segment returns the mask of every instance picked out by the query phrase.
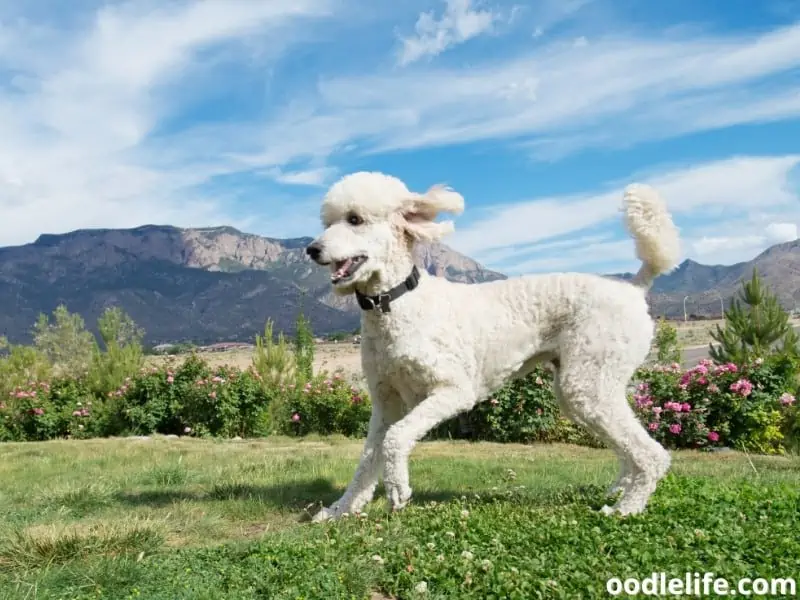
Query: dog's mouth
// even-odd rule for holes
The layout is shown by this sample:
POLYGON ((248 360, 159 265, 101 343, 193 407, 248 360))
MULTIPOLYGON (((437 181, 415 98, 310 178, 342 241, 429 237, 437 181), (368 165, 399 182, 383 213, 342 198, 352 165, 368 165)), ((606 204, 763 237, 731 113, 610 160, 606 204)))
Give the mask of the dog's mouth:
POLYGON ((332 284, 337 284, 349 281, 360 267, 367 261, 367 257, 363 255, 358 255, 346 259, 334 262, 332 266, 333 270, 331 277, 332 284))

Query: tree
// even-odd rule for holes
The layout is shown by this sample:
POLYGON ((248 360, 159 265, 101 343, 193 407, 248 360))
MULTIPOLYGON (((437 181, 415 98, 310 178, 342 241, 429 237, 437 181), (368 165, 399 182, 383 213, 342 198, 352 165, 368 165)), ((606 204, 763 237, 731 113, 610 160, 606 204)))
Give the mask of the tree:
POLYGON ((34 344, 37 350, 43 353, 54 367, 61 371, 71 372, 73 374, 85 373, 91 361, 94 350, 96 346, 96 341, 92 333, 86 330, 83 318, 78 314, 70 313, 65 305, 59 305, 53 312, 53 322, 45 313, 40 315, 33 332, 34 344))
POLYGON ((131 317, 118 307, 108 307, 97 320, 97 327, 105 349, 104 353, 96 344, 92 357, 92 361, 90 370, 92 382, 96 390, 107 392, 120 387, 126 378, 134 376, 142 366, 144 358, 144 353, 142 345, 143 330, 137 326, 131 317))
POLYGON ((261 379, 262 385, 268 392, 274 392, 276 388, 294 383, 297 379, 296 357, 291 351, 282 332, 277 335, 277 344, 274 338, 272 319, 268 319, 266 323, 263 336, 257 335, 255 348, 252 359, 252 367, 261 379))
POLYGON ((306 380, 310 380, 313 376, 314 351, 315 349, 313 332, 309 321, 304 315, 301 304, 296 323, 296 331, 294 339, 294 350, 299 378, 306 380))
POLYGON ((658 322, 655 338, 655 343, 657 350, 657 360, 659 364, 674 363, 681 363, 681 349, 679 344, 677 328, 662 317, 658 322))
POLYGON ((735 364, 744 364, 776 352, 797 355, 797 337, 792 327, 788 312, 782 308, 777 298, 762 282, 754 267, 751 281, 743 283, 739 298, 734 298, 729 308, 725 313, 725 328, 718 326, 710 335, 718 343, 709 345, 709 357, 718 362, 731 362, 735 364))

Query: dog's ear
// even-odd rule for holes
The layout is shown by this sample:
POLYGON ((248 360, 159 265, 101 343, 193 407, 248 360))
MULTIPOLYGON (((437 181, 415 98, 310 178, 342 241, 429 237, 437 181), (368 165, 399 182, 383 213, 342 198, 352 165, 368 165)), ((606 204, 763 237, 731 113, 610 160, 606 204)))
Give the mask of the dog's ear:
POLYGON ((464 209, 464 200, 462 196, 448 187, 441 185, 432 186, 425 194, 414 194, 402 207, 403 228, 413 239, 430 241, 438 240, 454 230, 453 221, 435 222, 436 217, 441 213, 461 214, 464 209))

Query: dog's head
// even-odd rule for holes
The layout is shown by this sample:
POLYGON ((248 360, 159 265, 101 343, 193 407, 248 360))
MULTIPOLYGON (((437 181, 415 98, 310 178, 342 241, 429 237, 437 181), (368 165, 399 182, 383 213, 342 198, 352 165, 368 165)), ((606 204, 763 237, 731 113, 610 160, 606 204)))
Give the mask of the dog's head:
POLYGON ((306 248, 307 253, 317 264, 330 266, 332 283, 336 291, 342 295, 351 293, 356 289, 386 288, 396 285, 407 277, 411 268, 413 244, 419 240, 437 240, 455 229, 452 222, 435 222, 436 217, 443 212, 459 214, 464 210, 464 200, 461 195, 443 186, 434 186, 423 194, 411 192, 398 178, 375 172, 359 172, 344 177, 330 188, 323 201, 320 215, 325 231, 306 248))

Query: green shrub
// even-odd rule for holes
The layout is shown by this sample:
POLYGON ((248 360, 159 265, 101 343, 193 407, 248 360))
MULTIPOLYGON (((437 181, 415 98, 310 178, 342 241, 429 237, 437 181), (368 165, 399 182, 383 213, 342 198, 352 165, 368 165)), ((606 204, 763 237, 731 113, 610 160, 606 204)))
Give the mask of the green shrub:
POLYGON ((265 325, 264 336, 256 336, 256 346, 252 359, 252 368, 258 375, 266 391, 297 382, 297 365, 295 357, 291 351, 283 333, 279 333, 275 342, 274 338, 272 321, 268 320, 265 325))
POLYGON ((222 367, 212 370, 204 360, 192 354, 186 361, 176 367, 169 365, 165 368, 146 371, 112 394, 123 399, 126 430, 140 434, 156 433, 182 435, 188 434, 227 437, 253 437, 269 433, 267 411, 269 398, 264 392, 261 382, 252 370, 243 371, 230 367, 222 367))
POLYGON ((309 321, 301 311, 298 316, 296 323, 296 332, 294 340, 294 353, 297 366, 298 376, 302 382, 310 381, 313 376, 313 369, 315 345, 313 333, 309 321))
POLYGON ((681 361, 681 350, 679 341, 677 328, 662 317, 657 324, 654 342, 657 352, 656 359, 659 364, 667 364, 681 361))
POLYGON ((792 361, 784 357, 774 356, 767 359, 757 359, 750 364, 739 366, 732 363, 718 364, 706 359, 684 373, 677 364, 667 367, 642 368, 637 374, 639 385, 633 399, 637 415, 648 428, 652 436, 669 448, 693 448, 724 445, 761 453, 783 453, 784 431, 791 407, 781 400, 791 387, 795 371, 792 361))
POLYGON ((301 385, 290 384, 281 388, 281 399, 276 403, 273 415, 277 432, 289 435, 305 435, 311 433, 326 435, 335 433, 352 437, 366 435, 371 413, 371 405, 369 399, 365 393, 348 384, 339 373, 331 374, 323 372, 301 385))
POLYGON ((143 365, 144 353, 142 345, 143 331, 137 327, 131 318, 116 307, 106 309, 98 320, 98 326, 103 346, 95 345, 92 355, 88 373, 94 389, 101 394, 117 389, 138 372, 143 365))
POLYGON ((552 372, 544 367, 537 367, 533 372, 522 378, 511 381, 499 390, 488 400, 478 405, 461 418, 453 419, 441 425, 429 434, 429 438, 460 438, 507 443, 558 442, 597 446, 601 443, 584 429, 561 417, 552 390, 552 372))

